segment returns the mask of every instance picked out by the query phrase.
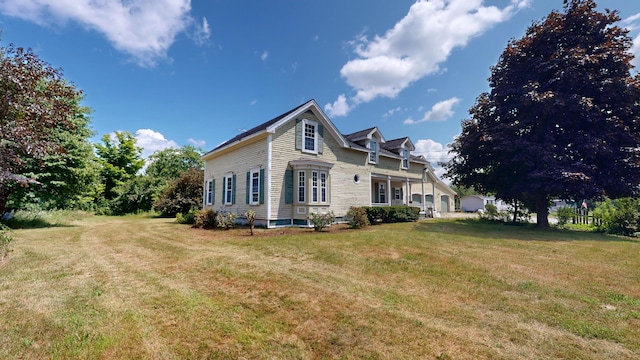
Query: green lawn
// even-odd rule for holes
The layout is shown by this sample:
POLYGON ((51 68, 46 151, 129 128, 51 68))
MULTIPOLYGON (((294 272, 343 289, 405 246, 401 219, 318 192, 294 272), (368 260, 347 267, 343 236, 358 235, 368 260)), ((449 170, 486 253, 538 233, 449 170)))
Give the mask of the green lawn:
POLYGON ((473 220, 437 220, 373 226, 359 231, 337 226, 324 233, 294 229, 258 230, 253 237, 246 228, 227 231, 196 230, 168 219, 88 217, 70 221, 64 226, 14 231, 11 255, 0 264, 0 359, 85 358, 142 358, 165 359, 201 358, 292 359, 640 359, 640 242, 597 234, 489 224, 473 220))

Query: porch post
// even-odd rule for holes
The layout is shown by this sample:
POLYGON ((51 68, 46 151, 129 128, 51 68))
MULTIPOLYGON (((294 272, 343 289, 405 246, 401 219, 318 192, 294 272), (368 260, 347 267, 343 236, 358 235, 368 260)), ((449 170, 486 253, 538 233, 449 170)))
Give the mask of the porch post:
POLYGON ((390 202, 392 201, 391 196, 391 177, 389 176, 387 176, 387 187, 386 191, 388 196, 387 197, 387 205, 390 206, 391 206, 392 203, 390 202))
POLYGON ((423 179, 421 185, 421 193, 422 191, 421 198, 422 209, 425 213, 425 218, 426 216, 426 206, 425 191, 424 187, 425 183, 425 179, 423 179))
POLYGON ((410 182, 408 178, 406 178, 406 183, 405 187, 406 187, 405 191, 405 195, 404 204, 405 205, 409 206, 411 201, 411 197, 412 197, 410 193, 411 191, 410 182))
POLYGON ((434 217, 437 210, 436 205, 436 199, 435 194, 436 196, 435 187, 435 179, 432 183, 432 199, 434 215, 434 217))

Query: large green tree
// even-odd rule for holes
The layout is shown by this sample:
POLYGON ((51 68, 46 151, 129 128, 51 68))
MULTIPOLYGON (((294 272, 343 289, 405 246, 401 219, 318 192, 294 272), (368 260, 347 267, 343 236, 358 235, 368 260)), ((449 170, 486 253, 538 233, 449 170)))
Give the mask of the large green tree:
POLYGON ((64 151, 46 155, 37 160, 31 158, 23 175, 41 182, 41 186, 22 187, 16 185, 11 197, 11 207, 23 207, 30 203, 36 203, 40 208, 49 209, 65 209, 74 208, 89 209, 92 205, 96 194, 99 174, 92 145, 89 140, 92 134, 90 127, 89 109, 79 105, 82 99, 78 98, 75 112, 70 116, 73 126, 72 130, 56 128, 52 138, 64 151))
POLYGON ((95 144, 96 153, 101 169, 100 171, 102 182, 104 186, 104 199, 111 200, 117 197, 116 187, 123 185, 127 181, 134 178, 144 165, 144 160, 141 156, 142 148, 136 146, 136 139, 130 132, 120 132, 116 131, 113 136, 107 134, 102 137, 102 143, 95 144))
POLYGON ((452 144, 454 158, 444 166, 454 185, 471 186, 483 193, 493 193, 505 200, 518 200, 537 214, 538 227, 548 227, 548 205, 551 198, 580 198, 617 197, 637 194, 640 181, 640 79, 631 75, 632 41, 626 30, 616 25, 620 19, 616 11, 598 12, 593 0, 565 0, 564 11, 553 11, 544 19, 531 25, 522 39, 510 41, 495 66, 491 68, 490 92, 481 94, 470 111, 471 118, 463 121, 461 133, 452 144))
POLYGON ((58 134, 73 131, 77 125, 73 121, 79 110, 77 99, 81 98, 82 94, 75 86, 64 79, 61 70, 54 68, 29 50, 11 45, 7 47, 0 47, 0 214, 5 213, 7 201, 17 183, 24 187, 37 181, 22 174, 30 165, 43 166, 42 159, 50 155, 63 153, 64 149, 59 141, 58 134))
POLYGON ((201 158, 202 154, 202 150, 190 145, 186 145, 178 149, 169 148, 157 151, 150 155, 148 160, 149 164, 145 172, 146 175, 163 179, 166 181, 171 181, 179 178, 180 174, 192 168, 202 169, 204 164, 201 158))

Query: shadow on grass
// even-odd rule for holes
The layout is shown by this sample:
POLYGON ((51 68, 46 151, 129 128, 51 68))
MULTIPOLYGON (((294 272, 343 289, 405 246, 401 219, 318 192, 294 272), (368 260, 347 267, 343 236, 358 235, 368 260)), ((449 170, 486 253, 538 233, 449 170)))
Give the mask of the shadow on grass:
POLYGON ((600 233, 562 229, 553 227, 546 229, 537 228, 534 224, 514 224, 490 221, 478 219, 448 219, 446 220, 430 220, 418 222, 415 226, 415 230, 431 233, 440 233, 450 235, 475 237, 486 239, 510 239, 526 241, 606 241, 629 242, 639 243, 637 239, 600 233))
POLYGON ((84 216, 80 213, 66 212, 62 216, 62 212, 35 212, 19 211, 16 213, 11 215, 11 217, 2 219, 1 223, 12 229, 34 229, 60 227, 73 227, 73 225, 68 224, 66 220, 84 216))

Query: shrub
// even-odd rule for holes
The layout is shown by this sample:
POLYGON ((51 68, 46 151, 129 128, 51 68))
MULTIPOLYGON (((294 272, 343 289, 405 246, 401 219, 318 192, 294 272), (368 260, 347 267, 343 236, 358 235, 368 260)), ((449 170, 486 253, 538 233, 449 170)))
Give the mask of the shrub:
POLYGON ((255 211, 251 210, 247 210, 244 215, 245 215, 248 224, 250 228, 250 234, 253 235, 254 233, 254 225, 256 217, 256 215, 255 211))
POLYGON ((365 227, 370 225, 366 209, 363 207, 350 207, 346 215, 347 220, 349 227, 353 229, 357 229, 365 227))
POLYGON ((210 209, 203 209, 195 212, 194 217, 193 228, 201 228, 208 229, 217 227, 217 213, 210 209))
POLYGON ((573 207, 565 206, 558 209, 557 212, 558 225, 565 225, 572 219, 575 214, 575 210, 573 207))
POLYGON ((418 207, 400 206, 393 206, 389 207, 364 207, 370 224, 383 223, 407 222, 416 221, 419 219, 420 210, 418 207))
POLYGON ((217 226, 218 228, 222 228, 226 230, 231 229, 235 227, 235 221, 237 217, 238 216, 234 213, 226 211, 219 211, 216 215, 217 226))
POLYGON ((501 217, 496 205, 492 204, 485 204, 484 210, 486 210, 482 213, 482 217, 487 219, 490 220, 499 220, 501 217))
POLYGON ((637 236, 640 229, 640 200, 631 198, 620 198, 622 199, 609 200, 599 203, 594 212, 594 218, 598 219, 600 223, 597 229, 608 233, 629 236, 637 236))
POLYGON ((176 214, 176 222, 180 224, 187 224, 191 225, 195 224, 195 212, 191 211, 184 215, 181 213, 176 214))
POLYGON ((165 216, 174 216, 178 213, 185 214, 192 210, 197 209, 201 206, 202 198, 202 185, 204 181, 204 173, 201 169, 192 168, 180 174, 180 177, 172 182, 164 189, 157 200, 153 204, 153 209, 165 216))
POLYGON ((315 213, 311 213, 310 217, 313 227, 315 231, 322 231, 326 227, 335 222, 335 216, 332 211, 324 214, 315 213))

